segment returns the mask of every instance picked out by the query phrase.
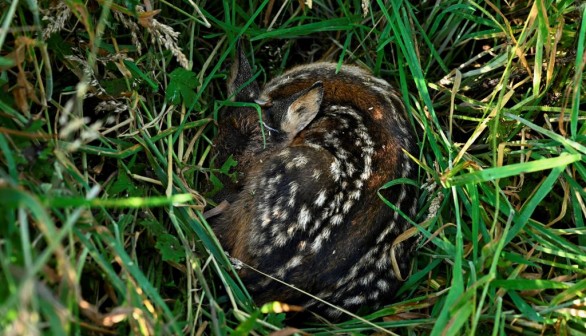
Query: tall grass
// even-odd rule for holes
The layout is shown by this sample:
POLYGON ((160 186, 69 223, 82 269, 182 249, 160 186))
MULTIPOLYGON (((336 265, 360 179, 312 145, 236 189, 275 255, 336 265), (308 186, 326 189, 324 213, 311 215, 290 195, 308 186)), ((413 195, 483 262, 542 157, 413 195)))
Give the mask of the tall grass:
POLYGON ((0 328, 6 335, 65 334, 255 334, 330 333, 428 335, 586 334, 586 167, 586 92, 583 73, 586 62, 586 5, 576 1, 436 1, 366 0, 282 1, 87 1, 70 0, 62 2, 42 1, 2 2, 0 8, 0 328), (396 303, 338 324, 317 322, 289 329, 279 306, 255 307, 202 214, 211 205, 208 191, 222 188, 218 175, 231 174, 235 161, 212 168, 209 155, 216 131, 214 120, 230 102, 224 85, 237 40, 244 40, 260 83, 291 66, 323 59, 362 65, 394 84, 403 95, 421 150, 417 156, 421 182, 420 211, 413 221, 421 236, 411 276, 404 282, 396 303))

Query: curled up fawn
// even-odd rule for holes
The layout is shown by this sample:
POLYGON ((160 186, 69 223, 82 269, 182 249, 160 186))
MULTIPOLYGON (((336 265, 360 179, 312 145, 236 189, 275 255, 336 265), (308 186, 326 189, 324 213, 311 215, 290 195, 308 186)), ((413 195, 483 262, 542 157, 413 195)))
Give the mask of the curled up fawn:
MULTIPOLYGON (((229 92, 237 102, 258 103, 262 109, 261 119, 255 108, 248 106, 230 107, 220 112, 218 136, 214 151, 215 161, 221 164, 232 154, 237 162, 238 181, 224 179, 225 189, 217 197, 218 201, 227 200, 230 205, 223 213, 211 220, 214 230, 225 250, 233 257, 252 267, 243 267, 238 273, 257 303, 277 301, 300 306, 334 319, 340 318, 340 311, 297 290, 302 290, 334 305, 353 311, 363 306, 375 308, 390 301, 408 273, 415 237, 397 243, 396 238, 412 227, 401 215, 383 202, 377 193, 385 183, 400 178, 416 179, 416 165, 406 152, 416 155, 416 141, 407 119, 405 108, 400 97, 392 86, 360 67, 321 62, 296 67, 267 83, 262 90, 252 78, 252 69, 240 47, 229 80, 229 92), (293 286, 286 286, 254 270, 256 269, 293 286)), ((411 219, 416 215, 417 188, 408 184, 399 184, 379 192, 411 219)))

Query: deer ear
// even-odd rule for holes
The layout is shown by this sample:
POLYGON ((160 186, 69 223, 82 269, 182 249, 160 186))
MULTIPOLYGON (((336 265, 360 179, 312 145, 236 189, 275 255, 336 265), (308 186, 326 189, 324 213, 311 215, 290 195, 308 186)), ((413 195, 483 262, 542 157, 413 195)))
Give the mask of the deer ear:
POLYGON ((228 82, 228 93, 232 101, 249 102, 253 102, 259 95, 259 87, 256 81, 251 81, 253 73, 250 64, 247 59, 242 46, 243 43, 241 38, 237 43, 236 58, 231 68, 231 73, 228 82), (251 82, 248 85, 244 86, 246 82, 251 82))
POLYGON ((309 88, 304 90, 297 95, 287 109, 280 128, 287 133, 290 139, 294 137, 308 125, 316 116, 319 111, 323 97, 323 83, 318 81, 309 88))

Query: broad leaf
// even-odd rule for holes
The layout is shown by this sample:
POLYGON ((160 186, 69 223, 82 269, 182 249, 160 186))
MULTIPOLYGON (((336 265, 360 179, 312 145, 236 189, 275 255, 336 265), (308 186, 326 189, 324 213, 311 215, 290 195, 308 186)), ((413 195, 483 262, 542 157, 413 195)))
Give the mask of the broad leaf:
POLYGON ((195 89, 199 83, 194 72, 181 68, 177 68, 169 75, 171 79, 167 88, 165 95, 166 100, 175 105, 183 102, 187 105, 191 105, 196 101, 195 89))

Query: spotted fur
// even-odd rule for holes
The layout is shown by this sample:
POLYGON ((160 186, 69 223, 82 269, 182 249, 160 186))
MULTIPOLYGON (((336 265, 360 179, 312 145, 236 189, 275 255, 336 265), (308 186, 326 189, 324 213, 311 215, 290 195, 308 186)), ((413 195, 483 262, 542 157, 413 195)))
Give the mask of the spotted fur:
MULTIPOLYGON (((231 204, 228 210, 213 221, 213 227, 222 244, 232 257, 331 303, 353 311, 362 306, 377 307, 389 301, 401 284, 391 265, 391 247, 395 238, 410 227, 403 218, 380 200, 376 192, 386 182, 399 178, 416 178, 415 166, 403 149, 416 155, 416 141, 406 120, 404 104, 392 86, 359 67, 344 65, 337 72, 337 65, 332 63, 315 63, 294 68, 267 83, 261 91, 255 82, 238 92, 234 91, 239 83, 246 83, 251 77, 251 66, 240 51, 229 87, 236 101, 257 102, 262 106, 262 122, 268 134, 264 145, 257 112, 249 108, 233 108, 223 111, 219 123, 220 132, 214 153, 220 165, 231 153, 238 162, 238 182, 225 180, 226 188, 218 200, 227 199, 231 204)), ((293 289, 267 279, 258 273, 244 267, 239 274, 259 304, 275 300, 304 306, 333 318, 340 317, 340 312, 293 289)), ((416 210, 417 191, 411 186, 403 185, 380 191, 384 196, 409 216, 414 217, 416 210)), ((394 247, 402 278, 407 275, 413 242, 412 238, 394 247)))

